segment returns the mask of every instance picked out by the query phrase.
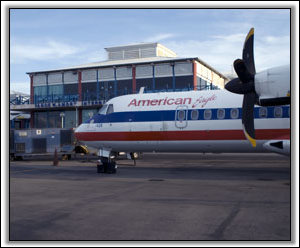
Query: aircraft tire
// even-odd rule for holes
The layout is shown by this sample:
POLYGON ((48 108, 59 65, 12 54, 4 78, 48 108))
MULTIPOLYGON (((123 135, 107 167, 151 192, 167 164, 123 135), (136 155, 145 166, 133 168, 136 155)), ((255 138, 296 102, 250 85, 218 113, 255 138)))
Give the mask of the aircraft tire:
POLYGON ((102 164, 97 164, 97 173, 104 173, 104 165, 102 164))
POLYGON ((107 169, 107 173, 111 174, 115 174, 116 172, 116 162, 114 161, 109 163, 108 164, 107 169))

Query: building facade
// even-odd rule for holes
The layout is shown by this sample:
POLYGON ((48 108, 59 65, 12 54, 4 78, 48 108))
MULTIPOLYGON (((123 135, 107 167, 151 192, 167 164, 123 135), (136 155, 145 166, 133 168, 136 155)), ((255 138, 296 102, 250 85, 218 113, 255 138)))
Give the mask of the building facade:
POLYGON ((140 44, 106 48, 108 59, 104 61, 60 69, 27 73, 30 78, 30 104, 14 106, 14 108, 31 113, 31 128, 73 128, 88 119, 99 110, 103 103, 114 97, 122 95, 136 93, 144 86, 144 93, 168 91, 211 90, 224 88, 227 78, 197 57, 179 58, 174 52, 158 43, 144 43, 140 44))

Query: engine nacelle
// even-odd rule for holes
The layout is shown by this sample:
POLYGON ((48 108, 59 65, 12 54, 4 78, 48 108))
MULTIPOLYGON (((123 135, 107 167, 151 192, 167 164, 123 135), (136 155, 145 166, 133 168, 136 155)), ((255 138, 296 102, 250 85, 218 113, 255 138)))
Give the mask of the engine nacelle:
POLYGON ((291 100, 290 99, 290 65, 285 66, 277 67, 266 70, 256 74, 255 77, 255 89, 257 96, 258 94, 259 99, 257 104, 262 106, 281 105, 290 104, 291 100))
POLYGON ((268 151, 269 151, 273 152, 278 153, 289 156, 290 154, 290 140, 272 140, 267 142, 263 145, 268 151))

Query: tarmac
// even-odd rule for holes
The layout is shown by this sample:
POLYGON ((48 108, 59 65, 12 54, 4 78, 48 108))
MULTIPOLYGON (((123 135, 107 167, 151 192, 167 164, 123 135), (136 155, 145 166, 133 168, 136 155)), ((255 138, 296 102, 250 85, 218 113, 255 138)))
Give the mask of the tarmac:
POLYGON ((10 172, 9 237, 10 241, 221 241, 291 241, 291 174, 289 157, 273 154, 166 154, 146 153, 135 164, 130 160, 117 161, 118 169, 116 174, 97 173, 94 157, 79 160, 59 161, 58 166, 53 166, 52 158, 17 161, 10 161, 10 172))

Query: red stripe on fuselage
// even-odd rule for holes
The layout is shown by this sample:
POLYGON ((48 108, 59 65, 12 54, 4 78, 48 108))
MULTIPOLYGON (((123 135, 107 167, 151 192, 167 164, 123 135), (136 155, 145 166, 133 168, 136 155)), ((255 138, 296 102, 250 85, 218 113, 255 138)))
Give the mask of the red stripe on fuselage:
MULTIPOLYGON (((201 141, 210 140, 246 140, 243 130, 208 130, 206 131, 151 131, 147 132, 143 131, 123 132, 79 132, 75 133, 76 139, 83 141, 159 141, 177 141, 183 140, 188 141, 203 140, 201 141)), ((289 139, 290 135, 290 129, 260 129, 256 131, 256 140, 275 140, 280 138, 278 137, 288 137, 285 139, 289 139)))

